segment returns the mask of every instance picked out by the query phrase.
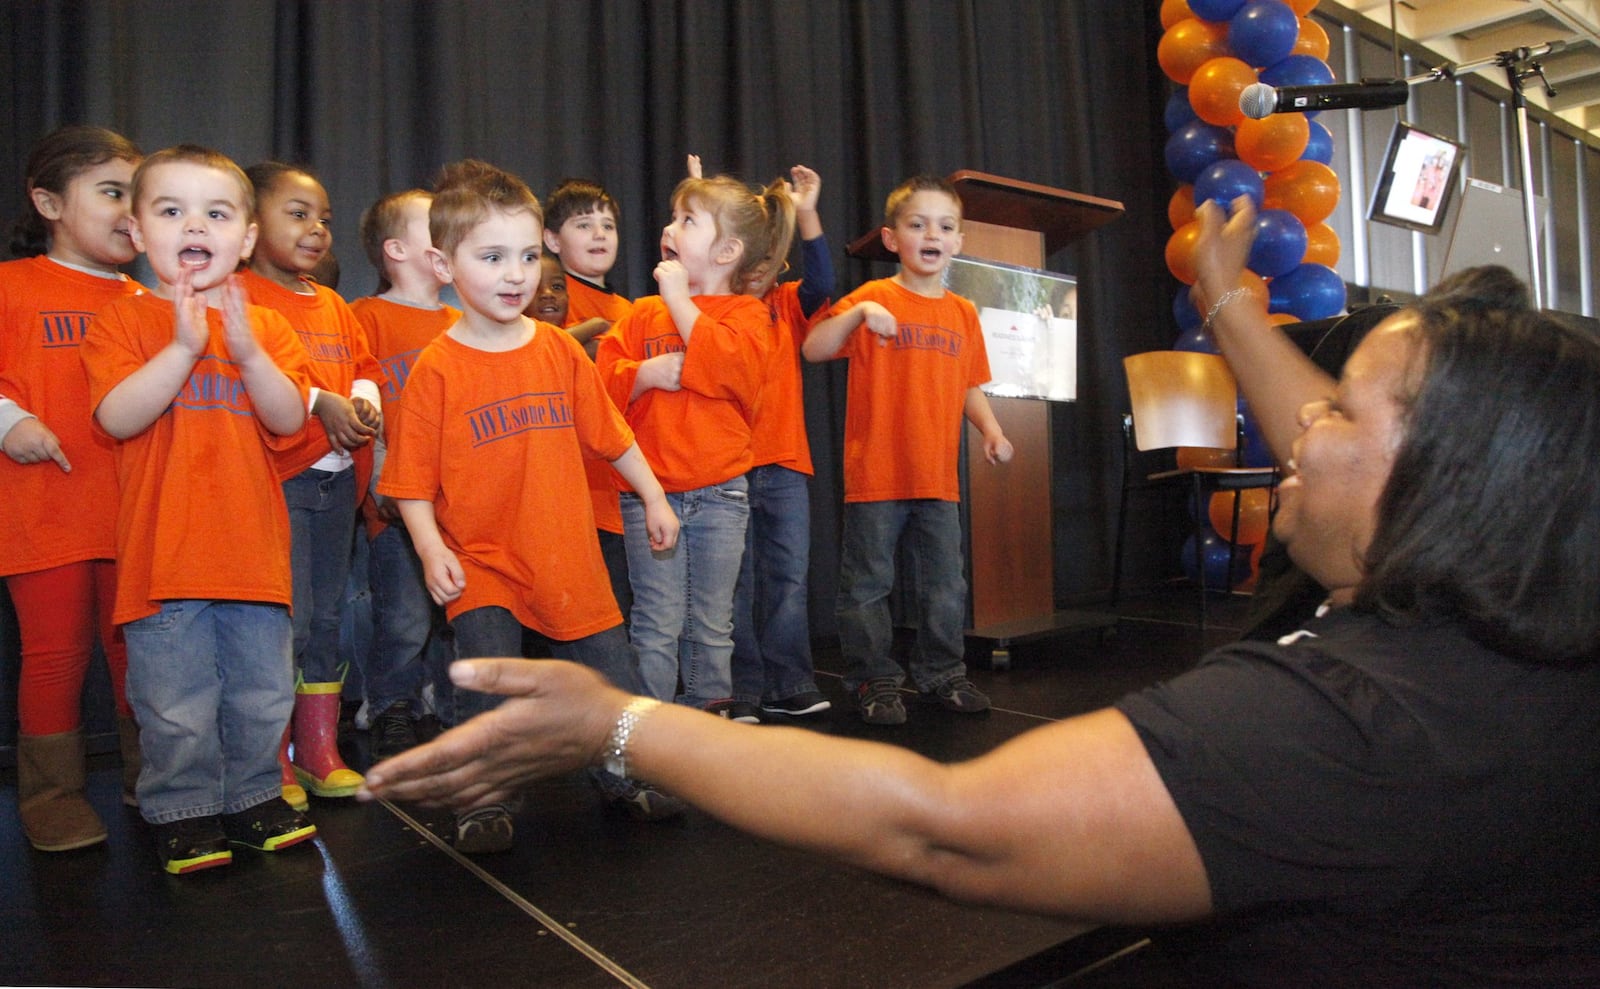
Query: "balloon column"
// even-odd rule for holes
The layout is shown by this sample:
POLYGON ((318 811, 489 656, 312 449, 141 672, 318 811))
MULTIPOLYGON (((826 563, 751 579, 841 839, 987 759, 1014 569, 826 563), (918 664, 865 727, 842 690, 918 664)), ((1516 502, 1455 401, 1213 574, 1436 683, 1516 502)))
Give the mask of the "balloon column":
MULTIPOLYGON (((1172 232, 1165 251, 1166 266, 1182 284, 1173 301, 1173 316, 1180 332, 1173 349, 1218 352, 1188 291, 1195 279, 1194 249, 1198 234, 1197 205, 1213 199, 1225 206, 1240 195, 1249 196, 1258 209, 1256 236, 1242 286, 1264 301, 1275 323, 1314 320, 1338 314, 1345 306, 1345 285, 1334 269, 1341 251, 1337 235, 1327 223, 1342 191, 1332 167, 1332 136, 1310 113, 1276 113, 1261 119, 1247 119, 1238 105, 1243 89, 1259 81, 1277 87, 1331 84, 1328 35, 1309 15, 1318 0, 1164 0, 1159 11, 1164 32, 1156 51, 1162 69, 1177 85, 1165 108, 1165 165, 1180 185, 1167 206, 1172 232)), ((1194 547, 1186 544, 1181 557, 1190 577, 1217 589, 1227 585, 1230 547, 1225 534, 1232 528, 1233 494, 1217 494, 1211 505, 1191 507, 1213 523, 1204 536, 1204 574, 1194 572, 1194 547)), ((1246 560, 1252 569, 1267 528, 1268 500, 1249 491, 1240 508, 1234 585, 1250 575, 1238 566, 1246 560)), ((1245 466, 1265 466, 1272 463, 1248 409, 1240 402, 1245 424, 1245 466)))

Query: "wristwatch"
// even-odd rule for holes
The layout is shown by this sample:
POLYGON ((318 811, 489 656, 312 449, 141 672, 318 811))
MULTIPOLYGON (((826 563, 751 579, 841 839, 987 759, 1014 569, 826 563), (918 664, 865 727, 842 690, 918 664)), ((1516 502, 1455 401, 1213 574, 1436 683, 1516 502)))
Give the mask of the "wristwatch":
POLYGON ((650 712, 660 706, 661 702, 652 698, 634 697, 622 710, 606 742, 602 757, 602 768, 607 772, 619 777, 628 778, 626 759, 628 742, 638 723, 650 712))

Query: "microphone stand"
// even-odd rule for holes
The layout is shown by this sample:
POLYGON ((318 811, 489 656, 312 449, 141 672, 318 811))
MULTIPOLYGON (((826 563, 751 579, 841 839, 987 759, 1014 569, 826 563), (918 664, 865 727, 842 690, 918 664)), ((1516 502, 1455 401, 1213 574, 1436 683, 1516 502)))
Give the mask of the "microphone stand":
POLYGON ((1531 146, 1528 124, 1528 106, 1523 87, 1524 80, 1536 76, 1543 85, 1547 96, 1554 97, 1556 92, 1545 77, 1542 65, 1534 59, 1565 47, 1565 42, 1551 42, 1542 45, 1503 51, 1481 59, 1461 64, 1446 63, 1422 75, 1407 79, 1408 84, 1451 78, 1458 74, 1493 65, 1503 67, 1511 94, 1519 153, 1518 163, 1522 188, 1525 227, 1530 261, 1530 289, 1535 309, 1544 309, 1543 279, 1536 207, 1533 189, 1531 146))

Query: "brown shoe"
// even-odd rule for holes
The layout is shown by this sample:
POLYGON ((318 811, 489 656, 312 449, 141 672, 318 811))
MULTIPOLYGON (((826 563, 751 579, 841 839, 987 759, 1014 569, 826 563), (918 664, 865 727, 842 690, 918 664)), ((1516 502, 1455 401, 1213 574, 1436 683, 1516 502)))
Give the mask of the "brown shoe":
POLYGON ((107 837, 106 827, 85 798, 85 749, 81 729, 41 736, 18 735, 17 753, 19 796, 19 813, 24 832, 33 847, 41 851, 56 852, 77 849, 104 842, 107 837))
POLYGON ((142 766, 142 751, 140 747, 139 730, 137 723, 132 716, 117 715, 117 724, 122 770, 122 801, 125 806, 135 808, 139 807, 136 789, 137 782, 142 766))

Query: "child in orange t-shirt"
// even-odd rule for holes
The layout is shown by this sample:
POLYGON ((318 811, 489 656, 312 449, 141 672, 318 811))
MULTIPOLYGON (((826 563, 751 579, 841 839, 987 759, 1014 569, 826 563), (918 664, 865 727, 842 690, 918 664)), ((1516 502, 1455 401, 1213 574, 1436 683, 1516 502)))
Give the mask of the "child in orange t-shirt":
MULTIPOLYGON (((354 301, 350 307, 365 330, 368 346, 382 369, 383 431, 376 442, 374 477, 361 507, 368 541, 367 580, 371 595, 372 639, 365 660, 363 680, 373 760, 388 758, 418 743, 418 721, 429 680, 448 688, 441 661, 449 656, 443 611, 430 600, 419 559, 393 500, 378 494, 376 489, 396 415, 411 368, 424 348, 460 318, 460 311, 439 301, 441 282, 429 257, 428 213, 434 196, 421 188, 384 196, 364 212, 360 224, 363 246, 371 263, 380 273, 379 294, 354 301)), ((434 694, 435 712, 448 716, 448 689, 434 694)))
MULTIPOLYGON (((567 305, 560 324, 579 341, 592 359, 596 355, 600 335, 631 311, 633 303, 609 286, 607 280, 617 258, 620 208, 614 197, 598 183, 583 179, 567 179, 558 184, 545 203, 545 257, 554 257, 562 273, 567 305)), ((589 459, 584 462, 602 553, 617 601, 626 622, 631 615, 632 598, 618 489, 614 473, 605 461, 589 459)))
POLYGON ((124 801, 133 802, 138 759, 137 732, 126 697, 126 652, 110 618, 115 590, 115 469, 111 442, 94 432, 79 349, 93 313, 111 300, 140 291, 119 269, 136 255, 129 233, 128 185, 141 153, 123 136, 97 127, 69 126, 47 135, 36 145, 26 166, 30 205, 12 249, 24 259, 0 264, 0 448, 0 485, 13 512, 30 523, 14 526, 0 545, 0 570, 17 612, 22 648, 17 700, 19 814, 27 840, 40 851, 65 851, 104 842, 107 828, 84 797, 85 754, 80 712, 84 684, 98 638, 111 676, 124 759, 124 801))
POLYGON ((838 615, 847 687, 854 692, 860 715, 868 724, 901 724, 907 717, 898 690, 906 675, 890 654, 893 633, 887 598, 894 584, 896 546, 902 537, 913 540, 917 556, 916 593, 921 619, 909 671, 923 699, 962 713, 986 710, 990 700, 966 677, 964 633, 967 590, 961 552, 958 467, 962 416, 982 433, 985 457, 992 464, 1009 460, 1013 451, 979 386, 990 378, 985 346, 975 307, 943 286, 944 269, 961 248, 961 201, 946 180, 923 176, 904 182, 888 196, 882 240, 901 260, 896 275, 867 283, 844 298, 807 335, 802 352, 810 361, 849 357, 844 456, 845 494, 838 615))
POLYGON ((133 236, 159 282, 154 292, 117 300, 98 313, 81 348, 95 421, 118 445, 118 580, 114 619, 123 625, 129 659, 128 692, 139 721, 144 764, 137 786, 141 815, 151 823, 165 871, 180 874, 231 862, 230 843, 272 852, 311 838, 316 828, 283 801, 276 753, 293 704, 289 523, 272 451, 289 447, 306 422, 310 363, 287 321, 276 312, 249 305, 234 271, 256 243, 252 184, 231 160, 210 149, 184 145, 155 153, 132 176, 133 236))
MULTIPOLYGON (((523 316, 539 284, 542 222, 538 201, 519 179, 482 162, 466 161, 445 169, 430 209, 431 256, 442 280, 456 286, 463 317, 423 351, 410 371, 378 490, 396 501, 420 557, 429 594, 448 611, 461 657, 520 655, 525 630, 538 634, 551 654, 591 664, 620 685, 640 686, 637 661, 628 642, 596 542, 582 464, 585 455, 607 460, 640 492, 651 551, 667 552, 677 540, 678 522, 623 419, 609 400, 593 365, 570 334, 523 316)), ((505 850, 513 842, 512 799, 497 793, 456 815, 456 847, 467 854, 505 850)), ((595 777, 608 796, 641 818, 682 812, 681 803, 618 778, 595 777)), ((496 706, 498 696, 458 688, 454 706, 457 723, 496 706)))
POLYGON ((365 335, 350 309, 335 292, 308 277, 331 248, 331 209, 325 188, 303 168, 268 161, 251 166, 246 172, 255 186, 260 237, 242 281, 252 302, 278 311, 289 320, 309 358, 313 383, 309 419, 294 448, 279 453, 279 469, 291 526, 296 692, 290 735, 279 749, 286 801, 306 810, 305 789, 322 798, 352 796, 362 777, 345 765, 336 745, 343 673, 338 662, 341 612, 350 570, 357 502, 371 468, 371 441, 380 423, 379 368, 366 347, 365 335), (287 747, 292 738, 293 758, 289 761, 287 747))
POLYGON ((781 181, 758 193, 731 177, 684 179, 673 194, 673 222, 662 231, 661 260, 654 272, 661 295, 638 300, 633 311, 602 337, 597 363, 613 400, 623 408, 644 452, 684 525, 674 552, 653 552, 646 539, 644 506, 635 491, 621 497, 634 606, 629 625, 648 692, 659 700, 673 699, 730 716, 733 599, 743 553, 749 511, 745 475, 752 465, 751 424, 773 347, 771 310, 747 291, 773 261, 786 255, 794 226, 794 205, 781 181))

